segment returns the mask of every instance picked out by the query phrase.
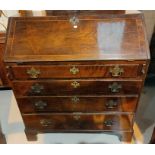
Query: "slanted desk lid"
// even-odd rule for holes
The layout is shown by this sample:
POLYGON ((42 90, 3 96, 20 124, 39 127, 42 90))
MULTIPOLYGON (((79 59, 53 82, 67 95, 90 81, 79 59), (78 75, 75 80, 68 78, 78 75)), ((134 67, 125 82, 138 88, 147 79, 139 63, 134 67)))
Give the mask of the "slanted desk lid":
POLYGON ((143 22, 143 16, 140 14, 130 14, 126 15, 119 15, 85 16, 83 15, 67 17, 58 16, 44 17, 14 17, 10 18, 8 26, 6 47, 5 52, 5 61, 8 62, 48 61, 66 61, 89 60, 126 60, 135 59, 133 60, 149 59, 149 50, 144 27, 143 22))

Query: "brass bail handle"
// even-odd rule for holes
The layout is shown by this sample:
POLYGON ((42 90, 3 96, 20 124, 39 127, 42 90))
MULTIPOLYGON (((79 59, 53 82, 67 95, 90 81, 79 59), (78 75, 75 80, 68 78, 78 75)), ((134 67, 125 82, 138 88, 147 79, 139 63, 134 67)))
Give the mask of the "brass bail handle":
POLYGON ((43 101, 39 100, 40 101, 35 102, 35 108, 38 110, 44 110, 45 108, 46 106, 47 108, 47 103, 43 101))
POLYGON ((125 70, 118 65, 113 66, 115 67, 110 67, 110 70, 109 71, 113 77, 117 77, 121 76, 124 71, 125 70))
POLYGON ((40 124, 45 127, 52 126, 53 126, 53 122, 51 120, 43 119, 41 121, 40 119, 40 124))
POLYGON ((106 127, 110 127, 114 125, 114 121, 112 120, 106 120, 105 122, 104 120, 104 124, 106 127))
POLYGON ((118 82, 116 82, 112 83, 110 86, 109 84, 109 89, 110 89, 112 93, 116 93, 120 92, 120 90, 122 87, 122 85, 117 83, 118 82))
POLYGON ((41 85, 37 83, 35 83, 35 84, 31 86, 31 92, 33 93, 37 93, 38 94, 42 92, 43 89, 44 91, 44 86, 41 85))
POLYGON ((118 107, 118 101, 114 100, 109 100, 105 105, 107 109, 114 109, 118 107))
POLYGON ((39 74, 41 73, 40 70, 36 69, 33 67, 27 70, 27 74, 31 77, 29 78, 34 78, 32 79, 38 78, 39 74))

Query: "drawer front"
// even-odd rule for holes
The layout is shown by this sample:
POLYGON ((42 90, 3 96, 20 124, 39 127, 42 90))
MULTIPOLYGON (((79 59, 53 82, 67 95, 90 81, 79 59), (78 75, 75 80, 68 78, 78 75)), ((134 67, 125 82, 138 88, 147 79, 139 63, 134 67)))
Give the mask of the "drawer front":
POLYGON ((22 116, 25 123, 26 127, 30 129, 47 130, 130 130, 132 126, 132 123, 133 115, 124 115, 126 114, 119 115, 115 115, 95 114, 70 114, 55 114, 51 115, 47 114, 45 115, 24 115, 22 116))
POLYGON ((30 79, 36 79, 55 78, 91 78, 89 77, 100 78, 102 77, 107 78, 112 78, 110 77, 117 78, 134 78, 139 77, 143 75, 142 70, 142 63, 141 65, 139 64, 124 64, 118 65, 120 64, 110 64, 106 65, 78 65, 74 66, 70 65, 63 65, 39 66, 40 65, 32 66, 13 66, 12 68, 12 72, 14 76, 14 79, 23 79, 21 80, 30 79))
POLYGON ((118 81, 92 80, 52 80, 50 81, 45 82, 39 81, 38 82, 32 81, 21 81, 13 82, 13 88, 16 96, 38 96, 59 95, 90 95, 97 94, 104 95, 125 94, 138 94, 140 90, 142 84, 141 81, 118 81))
POLYGON ((86 97, 73 96, 69 97, 33 97, 17 98, 17 101, 21 112, 23 113, 27 113, 46 112, 106 112, 110 111, 115 112, 134 112, 136 108, 138 98, 136 97, 90 97, 92 96, 86 97))

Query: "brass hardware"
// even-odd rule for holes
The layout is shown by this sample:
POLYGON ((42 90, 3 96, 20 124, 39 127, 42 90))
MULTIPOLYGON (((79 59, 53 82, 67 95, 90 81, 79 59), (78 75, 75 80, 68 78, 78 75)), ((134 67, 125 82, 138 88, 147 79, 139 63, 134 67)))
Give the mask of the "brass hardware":
POLYGON ((78 26, 79 20, 76 16, 72 16, 74 17, 71 17, 69 21, 70 21, 70 22, 73 26, 73 28, 77 28, 78 26))
POLYGON ((78 120, 82 117, 79 115, 75 115, 72 117, 76 120, 78 120))
POLYGON ((105 104, 107 109, 112 109, 117 108, 118 104, 118 102, 114 100, 109 100, 109 102, 105 104))
POLYGON ((142 66, 142 72, 141 70, 142 74, 145 74, 145 70, 146 66, 144 63, 142 66))
POLYGON ((119 65, 116 65, 112 68, 111 66, 109 72, 111 73, 113 77, 116 77, 121 76, 121 75, 124 71, 124 69, 119 67, 119 65))
POLYGON ((110 126, 114 125, 114 121, 112 120, 106 120, 105 122, 104 120, 104 125, 107 127, 112 127, 110 126))
POLYGON ((73 85, 73 88, 76 88, 80 86, 80 83, 76 81, 73 81, 71 84, 72 87, 73 85))
POLYGON ((74 65, 71 69, 70 67, 70 73, 72 73, 74 75, 78 73, 79 71, 80 70, 76 67, 74 65))
POLYGON ((109 89, 110 89, 112 93, 118 93, 121 88, 122 88, 121 84, 119 84, 116 82, 112 83, 114 84, 109 85, 109 89))
POLYGON ((32 87, 31 85, 31 89, 32 93, 41 93, 41 92, 44 88, 44 86, 40 85, 37 83, 35 83, 32 87))
POLYGON ((38 78, 39 74, 41 73, 40 70, 38 70, 33 67, 32 68, 27 70, 27 74, 29 74, 31 78, 35 78, 33 79, 38 78))
POLYGON ((71 98, 71 100, 73 103, 77 103, 81 100, 77 97, 75 96, 71 98))
POLYGON ((40 119, 40 124, 45 127, 53 125, 53 122, 49 120, 43 119, 41 121, 40 119))
POLYGON ((47 103, 40 100, 40 101, 35 102, 35 108, 38 110, 43 110, 47 105, 47 103))
MULTIPOLYGON (((13 75, 11 67, 12 68, 11 66, 6 66, 6 70, 7 72, 6 76, 7 76, 9 80, 13 80, 13 75)), ((6 83, 5 81, 4 85, 6 83)))

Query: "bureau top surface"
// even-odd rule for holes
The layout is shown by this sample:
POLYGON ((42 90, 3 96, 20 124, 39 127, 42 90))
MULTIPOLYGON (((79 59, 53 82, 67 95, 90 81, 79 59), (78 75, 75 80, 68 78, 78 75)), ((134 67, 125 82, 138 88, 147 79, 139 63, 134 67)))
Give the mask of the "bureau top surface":
POLYGON ((4 58, 5 62, 14 62, 57 61, 98 60, 124 60, 137 59, 142 60, 149 59, 149 50, 146 35, 143 16, 142 14, 132 14, 124 15, 126 14, 118 15, 100 15, 95 15, 91 16, 87 15, 54 16, 44 17, 10 17, 8 25, 5 54, 4 58))

